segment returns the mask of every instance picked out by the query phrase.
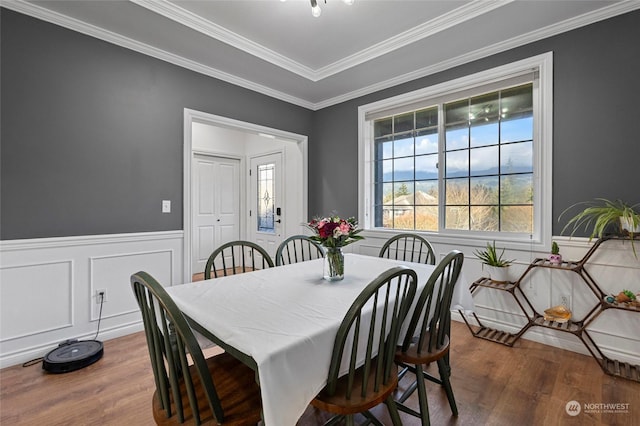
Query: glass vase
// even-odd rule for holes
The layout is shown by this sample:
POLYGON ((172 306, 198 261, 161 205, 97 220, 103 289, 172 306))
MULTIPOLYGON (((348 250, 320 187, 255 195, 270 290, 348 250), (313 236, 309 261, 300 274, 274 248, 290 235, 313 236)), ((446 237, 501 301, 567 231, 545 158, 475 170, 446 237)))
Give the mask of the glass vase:
POLYGON ((325 253, 324 264, 323 276, 325 280, 330 281, 336 281, 344 279, 344 256, 341 248, 327 248, 325 253))

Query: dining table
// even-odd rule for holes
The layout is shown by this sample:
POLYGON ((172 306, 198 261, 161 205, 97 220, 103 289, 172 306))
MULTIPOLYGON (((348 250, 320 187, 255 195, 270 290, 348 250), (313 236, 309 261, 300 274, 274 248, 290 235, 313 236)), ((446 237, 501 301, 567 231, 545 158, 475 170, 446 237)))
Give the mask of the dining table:
MULTIPOLYGON (((323 259, 318 259, 168 287, 167 291, 194 329, 254 369, 260 386, 263 406, 264 426, 294 426, 310 402, 326 384, 334 341, 339 327, 350 306, 363 289, 380 274, 389 269, 400 265, 413 269, 418 276, 416 298, 436 266, 350 253, 344 255, 344 280, 330 282, 323 279, 323 259)), ((474 304, 466 279, 461 272, 453 293, 451 310, 474 311, 474 304)))

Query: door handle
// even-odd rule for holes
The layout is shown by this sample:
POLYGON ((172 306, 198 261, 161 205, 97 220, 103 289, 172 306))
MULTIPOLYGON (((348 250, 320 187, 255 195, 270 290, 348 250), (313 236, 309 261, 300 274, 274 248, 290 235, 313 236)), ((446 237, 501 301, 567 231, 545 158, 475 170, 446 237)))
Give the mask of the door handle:
POLYGON ((281 223, 281 220, 279 219, 274 222, 281 223))

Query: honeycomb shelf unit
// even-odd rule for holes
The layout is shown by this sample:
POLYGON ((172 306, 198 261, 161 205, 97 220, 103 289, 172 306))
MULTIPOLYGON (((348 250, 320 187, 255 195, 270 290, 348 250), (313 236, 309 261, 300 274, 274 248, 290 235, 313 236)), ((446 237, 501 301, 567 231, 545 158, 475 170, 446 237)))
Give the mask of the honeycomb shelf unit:
MULTIPOLYGON (((606 374, 640 382, 640 366, 608 358, 602 352, 589 333, 588 328, 593 321, 608 310, 620 310, 632 313, 639 313, 640 309, 637 305, 609 303, 604 300, 606 295, 585 267, 589 260, 604 242, 611 240, 630 240, 630 237, 610 236, 604 236, 596 241, 580 261, 564 261, 559 264, 550 263, 547 259, 539 258, 533 260, 517 281, 513 282, 500 283, 492 281, 488 278, 479 278, 470 285, 470 290, 473 296, 479 289, 484 288, 507 292, 513 297, 528 321, 515 334, 485 326, 475 313, 470 314, 475 324, 461 310, 459 312, 473 336, 479 338, 512 347, 526 331, 533 327, 540 327, 572 334, 581 341, 606 374), (594 296, 594 304, 586 315, 582 318, 562 322, 546 320, 543 315, 535 308, 521 288, 522 283, 525 277, 537 268, 547 268, 563 273, 571 272, 577 274, 586 287, 594 296)), ((640 239, 636 237, 634 241, 640 239)))

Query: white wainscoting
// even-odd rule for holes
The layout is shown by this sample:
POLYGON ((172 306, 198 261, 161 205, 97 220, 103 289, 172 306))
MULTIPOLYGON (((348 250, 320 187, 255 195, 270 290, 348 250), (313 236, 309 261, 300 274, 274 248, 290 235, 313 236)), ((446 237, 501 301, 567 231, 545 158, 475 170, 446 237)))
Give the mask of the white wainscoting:
POLYGON ((107 300, 103 305, 98 339, 103 341, 142 330, 139 310, 130 286, 130 275, 141 270, 148 272, 164 285, 169 286, 182 283, 183 231, 160 232, 2 241, 0 248, 0 368, 21 363, 42 356, 67 339, 94 339, 97 330, 100 308, 96 290, 106 290, 107 300))
MULTIPOLYGON (((598 300, 575 272, 537 268, 528 274, 522 286, 523 290, 537 311, 542 313, 546 308, 560 304, 560 296, 569 295, 574 318, 581 318, 595 306, 598 300)), ((589 333, 605 356, 640 366, 640 313, 609 309, 597 318, 588 328, 589 333)), ((609 241, 604 243, 590 259, 585 268, 605 293, 616 294, 623 289, 640 292, 640 259, 634 257, 629 242, 609 241)), ((486 326, 515 333, 528 321, 511 295, 505 292, 482 288, 474 296, 477 315, 486 326)), ((533 326, 521 337, 526 339, 589 355, 588 350, 578 338, 569 333, 533 326)), ((470 241, 462 245, 445 244, 434 241, 433 245, 438 258, 442 258, 452 249, 462 250, 465 255, 464 268, 465 275, 470 281, 487 275, 482 269, 482 265, 473 253, 479 246, 470 241)), ((511 267, 511 280, 516 280, 526 269, 531 261, 540 257, 547 257, 548 253, 535 252, 523 249, 510 249, 505 252, 505 257, 517 260, 511 267)), ((560 246, 561 252, 565 259, 579 260, 586 254, 592 244, 585 238, 554 237, 560 246)), ((353 252, 376 256, 389 236, 366 232, 366 239, 347 247, 353 252)), ((454 312, 453 319, 462 322, 462 317, 454 312)), ((640 246, 636 241, 636 251, 640 254, 640 246)))

